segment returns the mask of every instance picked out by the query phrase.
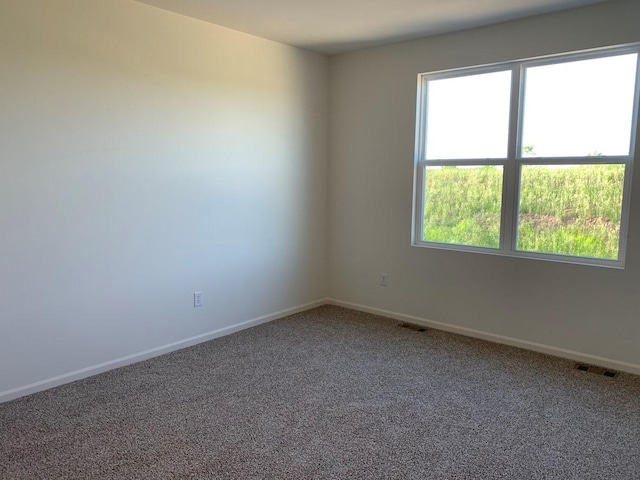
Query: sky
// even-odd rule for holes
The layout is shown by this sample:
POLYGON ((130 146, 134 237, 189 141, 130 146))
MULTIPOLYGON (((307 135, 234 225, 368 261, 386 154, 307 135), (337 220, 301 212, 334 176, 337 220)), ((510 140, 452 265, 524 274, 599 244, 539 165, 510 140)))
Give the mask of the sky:
MULTIPOLYGON (((531 146, 536 157, 570 157, 594 155, 629 155, 637 53, 525 68, 524 114, 522 130, 522 144, 531 146)), ((510 70, 447 79, 431 80, 428 85, 426 159, 462 159, 507 158, 511 74, 510 70)))

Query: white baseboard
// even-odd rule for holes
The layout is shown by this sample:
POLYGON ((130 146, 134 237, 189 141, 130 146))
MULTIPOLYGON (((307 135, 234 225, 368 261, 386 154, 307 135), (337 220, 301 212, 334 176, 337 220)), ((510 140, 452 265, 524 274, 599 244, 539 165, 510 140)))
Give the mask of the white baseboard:
POLYGON ((6 402, 24 396, 78 380, 188 347, 265 323, 326 304, 330 304, 424 326, 493 342, 521 348, 571 360, 600 366, 630 373, 640 375, 640 365, 634 364, 541 344, 430 320, 414 316, 339 300, 328 298, 304 304, 259 317, 193 337, 110 361, 5 391, 0 393, 0 403, 6 402))
POLYGON ((330 304, 411 323, 422 325, 427 327, 450 332, 493 342, 521 348, 571 360, 599 366, 634 374, 640 375, 640 365, 615 360, 575 351, 555 347, 509 337, 430 320, 418 317, 344 301, 328 298, 326 303, 330 304))
POLYGON ((326 299, 321 299, 316 301, 300 305, 246 321, 189 338, 99 364, 12 389, 0 393, 0 404, 14 399, 51 388, 85 378, 114 369, 142 361, 217 338, 281 318, 326 304, 326 299))

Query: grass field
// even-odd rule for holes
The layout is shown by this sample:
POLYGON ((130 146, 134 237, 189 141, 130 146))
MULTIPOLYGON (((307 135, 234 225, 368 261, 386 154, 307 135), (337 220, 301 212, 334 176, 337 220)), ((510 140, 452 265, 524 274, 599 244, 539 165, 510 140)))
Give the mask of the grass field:
MULTIPOLYGON (((624 172, 623 165, 591 165, 559 168, 540 166, 524 166, 522 172, 517 249, 521 250, 612 259, 617 259, 624 172)), ((449 167, 427 168, 426 181, 424 227, 424 240, 439 242, 494 247, 499 247, 502 186, 502 168, 489 166, 471 168, 449 167)))

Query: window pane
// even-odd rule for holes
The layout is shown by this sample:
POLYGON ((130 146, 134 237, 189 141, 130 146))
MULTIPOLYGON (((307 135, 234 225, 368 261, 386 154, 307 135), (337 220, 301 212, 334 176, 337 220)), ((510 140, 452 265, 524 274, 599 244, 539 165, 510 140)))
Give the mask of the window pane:
POLYGON ((508 141, 509 114, 511 71, 499 72, 428 81, 427 91, 426 160, 445 159, 465 159, 506 158, 508 141))
POLYGON ((629 155, 636 68, 637 54, 624 55, 526 68, 522 149, 522 157, 577 157, 607 155, 629 155))
POLYGON ((537 166, 522 166, 517 250, 529 251, 608 259, 618 259, 618 252, 625 165, 537 166))
POLYGON ((503 170, 501 166, 460 167, 447 166, 445 167, 426 167, 425 174, 426 179, 423 240, 435 242, 488 247, 499 248, 500 234, 503 170))

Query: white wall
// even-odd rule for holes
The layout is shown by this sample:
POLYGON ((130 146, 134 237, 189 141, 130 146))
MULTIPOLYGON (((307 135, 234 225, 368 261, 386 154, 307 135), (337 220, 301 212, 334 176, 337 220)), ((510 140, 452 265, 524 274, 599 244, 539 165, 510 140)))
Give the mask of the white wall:
POLYGON ((626 269, 619 270, 411 247, 411 223, 414 133, 417 73, 510 60, 560 52, 640 41, 640 2, 620 0, 581 9, 336 56, 330 61, 330 222, 329 226, 330 274, 330 295, 333 299, 443 323, 455 329, 464 328, 611 360, 629 371, 640 366, 640 168, 635 169, 626 269), (389 273, 389 287, 378 286, 379 272, 389 273))
POLYGON ((53 378, 98 365, 324 298, 326 294, 327 141, 328 60, 324 57, 126 0, 0 0, 0 401, 76 377, 53 378), (192 293, 204 290, 205 307, 193 308, 192 293))
MULTIPOLYGON (((626 270, 616 270, 410 247, 416 74, 423 72, 640 40, 640 2, 623 0, 567 12, 337 56, 327 58, 126 0, 0 0, 0 401, 144 357, 242 327, 242 322, 272 318, 330 295, 340 301, 441 322, 455 328, 466 328, 595 356, 640 369, 640 195, 633 196, 626 270), (193 309, 191 293, 204 290, 205 307, 193 309), (378 287, 379 272, 390 273, 390 286, 378 287)), ((640 186, 640 169, 636 168, 634 183, 640 186)))

